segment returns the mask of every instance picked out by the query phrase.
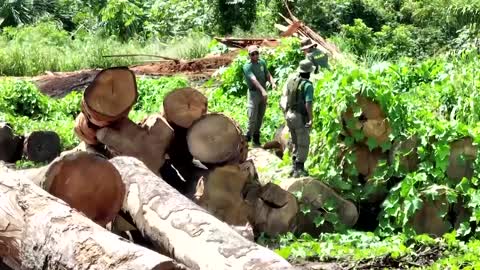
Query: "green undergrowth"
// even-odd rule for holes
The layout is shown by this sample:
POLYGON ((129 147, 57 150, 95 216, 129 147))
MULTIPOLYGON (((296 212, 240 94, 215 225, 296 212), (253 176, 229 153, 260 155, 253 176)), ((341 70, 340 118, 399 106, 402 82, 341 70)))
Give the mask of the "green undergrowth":
POLYGON ((272 240, 260 239, 259 243, 273 249, 278 254, 292 262, 314 261, 334 262, 348 269, 362 268, 377 269, 465 269, 477 269, 480 265, 477 255, 480 250, 480 240, 465 242, 457 239, 456 232, 449 233, 440 238, 432 238, 426 235, 419 235, 412 237, 401 234, 397 234, 382 238, 371 232, 360 232, 350 231, 343 234, 333 233, 320 235, 317 239, 306 234, 296 237, 290 233, 272 240))

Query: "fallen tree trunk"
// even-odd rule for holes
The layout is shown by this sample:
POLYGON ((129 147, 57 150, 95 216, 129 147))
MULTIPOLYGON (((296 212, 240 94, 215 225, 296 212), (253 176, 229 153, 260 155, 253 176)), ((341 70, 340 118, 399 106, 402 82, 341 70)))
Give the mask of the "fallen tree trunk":
POLYGON ((179 193, 160 178, 155 175, 137 159, 130 157, 116 157, 110 160, 119 171, 127 188, 127 197, 122 208, 133 218, 136 225, 145 237, 149 239, 164 253, 172 256, 180 262, 194 269, 293 269, 289 263, 269 249, 260 246, 244 238, 227 225, 214 217, 199 206, 179 193))
POLYGON ((97 225, 81 214, 69 207, 62 201, 49 194, 24 177, 3 172, 0 178, 0 228, 0 257, 4 257, 7 264, 14 269, 30 269, 34 270, 59 269, 114 269, 165 270, 182 269, 173 260, 150 250, 122 240, 117 236, 97 225))
POLYGON ((40 168, 16 171, 11 172, 32 180, 33 182, 52 195, 63 200, 71 207, 76 209, 98 224, 104 226, 108 223, 113 220, 120 210, 125 196, 125 187, 119 173, 113 165, 106 159, 95 153, 83 152, 73 152, 57 158, 48 165, 40 168))
POLYGON ((99 127, 107 126, 122 118, 127 116, 137 99, 138 95, 135 74, 127 68, 116 67, 103 70, 97 74, 95 78, 85 91, 82 102, 82 111, 90 122, 99 127))
POLYGON ((0 122, 0 160, 11 163, 15 162, 21 159, 22 155, 23 143, 23 137, 15 136, 13 132, 12 127, 8 123, 0 122))
POLYGON ((158 174, 165 161, 165 153, 173 138, 174 134, 173 130, 162 116, 157 114, 148 116, 138 125, 133 122, 128 118, 124 118, 111 126, 100 129, 97 133, 97 140, 107 146, 112 152, 113 156, 123 155, 135 157, 139 159, 145 163, 149 169, 158 174))
POLYGON ((197 120, 188 131, 187 138, 188 146, 193 157, 205 164, 221 164, 233 160, 237 160, 241 153, 242 145, 242 134, 240 129, 233 119, 219 113, 210 113, 197 120))
POLYGON ((25 138, 23 150, 24 154, 28 160, 36 162, 50 162, 54 159, 60 154, 61 150, 61 146, 60 137, 55 132, 51 131, 34 131, 25 138))
POLYGON ((201 117, 206 114, 208 105, 208 101, 206 97, 199 91, 193 88, 180 88, 172 91, 168 93, 165 97, 163 101, 163 105, 165 114, 165 117, 169 123, 173 123, 178 126, 184 128, 190 128, 194 122, 201 117))

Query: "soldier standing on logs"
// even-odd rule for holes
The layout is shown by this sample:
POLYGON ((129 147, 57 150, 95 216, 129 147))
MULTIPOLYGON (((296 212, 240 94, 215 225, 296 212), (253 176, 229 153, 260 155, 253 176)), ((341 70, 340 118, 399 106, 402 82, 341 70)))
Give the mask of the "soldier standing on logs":
POLYGON ((249 89, 248 94, 248 115, 249 119, 248 124, 248 130, 246 136, 248 143, 253 138, 253 142, 255 146, 260 146, 260 130, 263 120, 266 108, 268 96, 266 89, 266 82, 269 81, 273 89, 275 89, 276 85, 272 77, 267 68, 266 62, 259 57, 259 50, 257 46, 253 45, 248 47, 248 50, 250 61, 243 66, 243 71, 246 82, 249 89))
POLYGON ((293 147, 292 164, 292 170, 289 176, 297 177, 308 176, 307 172, 304 168, 304 164, 308 156, 310 140, 309 135, 313 119, 312 111, 313 93, 314 91, 312 82, 309 80, 311 72, 315 69, 311 61, 305 59, 300 62, 297 75, 290 78, 283 92, 280 105, 285 114, 286 122, 290 132, 293 147))
POLYGON ((320 68, 324 68, 329 69, 328 60, 328 56, 319 49, 317 48, 317 44, 315 44, 308 38, 301 40, 301 48, 305 55, 306 55, 306 59, 310 60, 314 65, 315 67, 315 74, 318 74, 320 68))

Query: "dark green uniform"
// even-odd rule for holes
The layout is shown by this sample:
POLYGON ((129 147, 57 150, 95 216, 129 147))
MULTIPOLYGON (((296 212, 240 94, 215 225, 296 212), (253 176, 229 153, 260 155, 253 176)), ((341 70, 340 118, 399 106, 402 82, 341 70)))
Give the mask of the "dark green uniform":
POLYGON ((318 73, 320 69, 321 68, 325 68, 329 69, 328 60, 328 56, 322 52, 322 51, 317 48, 311 48, 309 53, 307 54, 306 58, 312 62, 314 64, 315 68, 315 73, 318 73))
POLYGON ((248 115, 249 119, 248 124, 248 135, 259 136, 261 127, 265 113, 266 109, 266 105, 263 101, 262 95, 260 91, 255 87, 250 78, 252 75, 255 76, 258 81, 266 91, 266 84, 268 76, 267 64, 263 59, 259 59, 257 63, 247 62, 243 67, 243 71, 246 82, 249 89, 248 94, 248 115))
POLYGON ((287 84, 287 91, 286 95, 287 99, 285 116, 287 125, 290 131, 293 148, 293 155, 297 162, 304 163, 308 156, 310 140, 309 137, 309 128, 304 127, 309 120, 305 105, 308 102, 313 102, 313 84, 308 80, 297 76, 292 78, 287 84))

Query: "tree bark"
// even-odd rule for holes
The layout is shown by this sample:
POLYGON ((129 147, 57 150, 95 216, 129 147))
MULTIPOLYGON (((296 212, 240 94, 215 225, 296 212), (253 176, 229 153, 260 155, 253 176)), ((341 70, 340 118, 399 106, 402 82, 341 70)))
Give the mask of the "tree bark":
POLYGON ((171 259, 147 249, 122 240, 117 236, 104 229, 68 206, 61 200, 52 196, 29 180, 14 174, 3 172, 0 178, 0 228, 0 256, 5 258, 10 267, 17 269, 45 270, 50 269, 122 269, 126 270, 135 269, 168 270, 181 268, 171 259))
POLYGON ((260 246, 242 237, 226 224, 212 216, 205 210, 179 193, 160 178, 155 175, 138 160, 131 157, 117 157, 110 160, 119 171, 127 187, 127 197, 122 208, 131 215, 136 225, 145 237, 150 239, 164 253, 172 256, 180 262, 194 269, 293 269, 289 263, 269 249, 260 246))
POLYGON ((138 96, 135 74, 127 68, 119 67, 113 68, 105 69, 98 73, 92 83, 85 90, 82 102, 82 111, 90 122, 99 127, 104 127, 124 117, 127 117, 130 110, 137 100, 138 96))
POLYGON ((164 97, 163 104, 166 119, 169 123, 173 123, 183 128, 190 128, 194 122, 207 113, 208 100, 201 92, 193 88, 187 88, 182 88, 176 89, 170 92, 164 97))
POLYGON ((2 122, 0 125, 0 160, 11 163, 15 162, 21 159, 22 155, 23 143, 23 137, 19 137, 14 135, 13 131, 10 125, 7 123, 2 122))
POLYGON ((113 156, 122 155, 136 157, 145 163, 154 173, 158 174, 165 161, 165 154, 174 136, 173 130, 162 116, 157 114, 148 116, 138 125, 133 122, 129 119, 125 118, 111 126, 100 129, 97 133, 97 140, 107 146, 112 152, 113 156))
POLYGON ((114 166, 106 159, 97 154, 85 152, 75 152, 60 156, 49 164, 43 167, 39 168, 16 171, 11 172, 32 180, 36 184, 54 196, 63 200, 71 207, 83 213, 89 218, 103 227, 108 223, 113 220, 120 210, 125 196, 125 187, 120 175, 114 166))
POLYGON ((211 113, 204 116, 195 122, 189 130, 187 136, 187 140, 190 151, 193 157, 205 164, 221 164, 229 161, 238 159, 241 153, 242 145, 242 136, 241 131, 235 121, 225 115, 218 113, 211 113))
POLYGON ((54 159, 60 154, 61 150, 61 146, 60 137, 55 132, 51 131, 35 131, 28 135, 24 142, 24 146, 23 150, 24 154, 28 160, 36 162, 50 162, 54 159))
POLYGON ((91 125, 82 112, 80 112, 76 118, 75 120, 75 124, 74 131, 77 137, 82 141, 88 144, 89 145, 94 145, 98 144, 98 142, 96 138, 96 131, 95 127, 91 126, 91 125))

